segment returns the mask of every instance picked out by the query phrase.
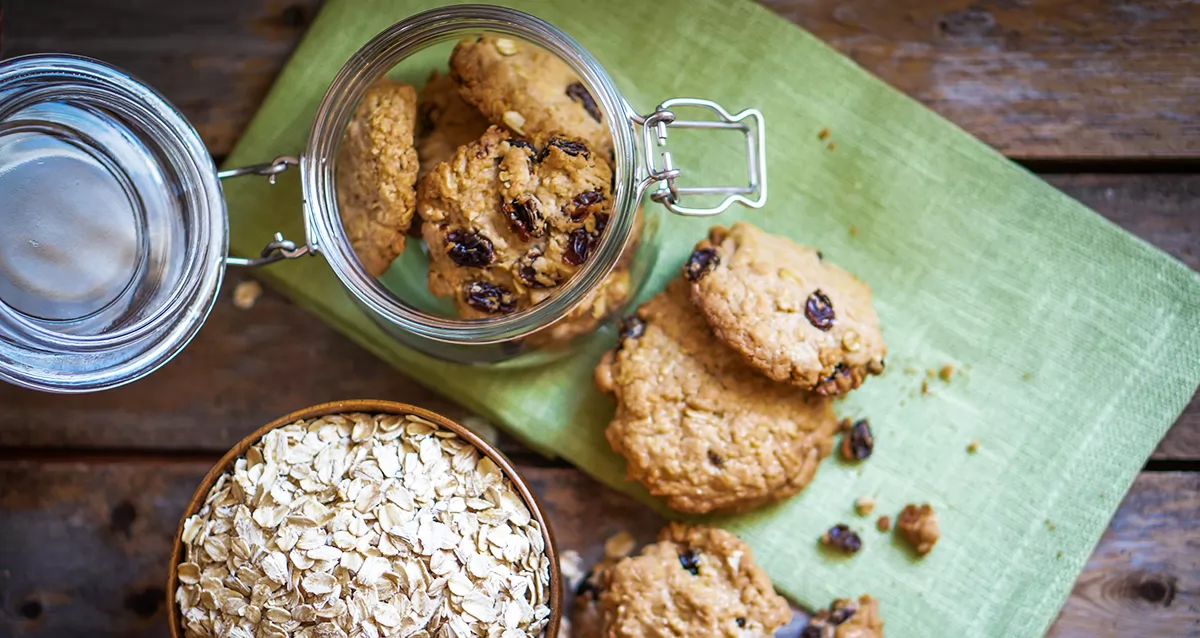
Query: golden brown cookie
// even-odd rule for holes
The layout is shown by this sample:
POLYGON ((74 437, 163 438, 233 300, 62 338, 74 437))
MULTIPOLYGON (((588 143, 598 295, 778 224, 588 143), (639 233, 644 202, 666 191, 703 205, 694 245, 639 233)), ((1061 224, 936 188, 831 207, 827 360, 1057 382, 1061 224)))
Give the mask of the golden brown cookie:
POLYGON ((821 609, 810 619, 810 623, 800 634, 801 638, 883 638, 883 623, 878 611, 878 602, 870 596, 864 594, 856 601, 841 599, 835 600, 829 609, 821 609))
POLYGON ((453 298, 461 317, 476 318, 509 313, 537 304, 576 272, 593 252, 608 222, 612 203, 610 191, 611 172, 606 161, 598 157, 580 141, 555 136, 541 149, 499 127, 491 127, 479 140, 458 149, 452 160, 438 165, 420 181, 418 209, 423 221, 422 230, 430 255, 429 285, 432 293, 453 298))
POLYGON ((660 532, 660 542, 645 547, 639 555, 622 560, 610 569, 607 586, 600 593, 604 635, 610 638, 640 638, 652 636, 723 636, 731 638, 769 637, 790 619, 791 613, 787 602, 775 593, 769 578, 755 562, 750 548, 733 534, 714 528, 673 523, 660 532))
POLYGON ((689 301, 687 282, 677 278, 662 292, 641 306, 635 315, 623 321, 621 343, 604 357, 594 374, 598 388, 616 398, 617 411, 605 434, 613 448, 627 459, 627 478, 643 483, 652 494, 666 498, 667 505, 681 512, 698 514, 716 510, 742 511, 798 493, 813 478, 821 459, 830 454, 838 424, 829 399, 803 392, 792 386, 773 382, 745 363, 740 355, 718 342, 689 301))
POLYGON ((469 144, 480 138, 488 128, 489 123, 475 108, 465 103, 460 96, 457 84, 448 76, 434 71, 418 95, 417 105, 419 116, 416 146, 420 163, 419 178, 424 176, 436 165, 452 158, 459 147, 469 144))
POLYGON ((458 82, 463 99, 475 107, 494 124, 505 126, 540 146, 558 134, 581 139, 604 158, 609 158, 612 150, 610 133, 596 102, 569 66, 554 54, 522 41, 488 35, 473 41, 464 41, 457 45, 450 59, 451 76, 458 82))
POLYGON ((805 247, 741 221, 730 228, 712 227, 707 238, 697 244, 683 271, 690 284, 690 297, 720 340, 744 356, 749 363, 771 379, 786 382, 827 395, 840 395, 859 386, 868 374, 881 374, 886 351, 869 287, 845 271, 825 261, 817 250, 805 247))
POLYGON ((416 117, 416 97, 414 89, 409 85, 384 79, 370 88, 356 109, 346 129, 336 171, 338 208, 345 230, 364 269, 373 276, 381 276, 405 247, 405 234, 415 211, 415 186, 418 169, 417 153, 414 147, 414 128, 416 117))

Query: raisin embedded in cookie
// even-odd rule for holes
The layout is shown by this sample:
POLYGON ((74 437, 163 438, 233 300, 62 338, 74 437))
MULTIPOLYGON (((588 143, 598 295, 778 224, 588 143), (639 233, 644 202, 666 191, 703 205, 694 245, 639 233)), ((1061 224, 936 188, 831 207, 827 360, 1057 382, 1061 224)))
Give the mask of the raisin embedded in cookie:
POLYGON ((883 623, 878 611, 878 602, 870 596, 864 594, 855 601, 844 599, 835 600, 828 609, 822 609, 812 616, 810 623, 800 634, 800 638, 883 638, 883 623))
POLYGON ((491 127, 479 140, 459 148, 451 160, 438 165, 419 182, 418 207, 430 257, 429 286, 435 294, 454 298, 460 317, 477 318, 509 313, 537 304, 577 272, 594 251, 608 222, 612 203, 610 191, 611 172, 605 159, 597 157, 582 141, 555 136, 541 149, 499 127, 491 127))
POLYGON ((740 355, 719 343, 689 301, 687 282, 677 278, 622 323, 619 346, 604 357, 595 373, 597 387, 616 398, 617 411, 605 434, 614 450, 626 457, 628 478, 642 482, 652 494, 666 498, 667 505, 678 511, 697 514, 718 510, 741 511, 795 494, 811 480, 821 459, 830 454, 838 424, 829 399, 803 392, 792 386, 771 381, 746 364, 740 355))
POLYGON ((733 534, 714 528, 673 523, 661 531, 659 542, 648 546, 637 556, 622 560, 610 569, 606 586, 599 594, 604 636, 611 638, 641 638, 651 636, 725 636, 731 638, 769 637, 792 617, 787 602, 775 593, 768 576, 755 562, 750 548, 733 534))
POLYGON ((730 228, 714 227, 699 244, 683 268, 690 285, 690 297, 720 340, 744 356, 747 361, 766 376, 826 395, 839 395, 858 387, 867 375, 881 373, 886 352, 869 287, 845 271, 823 260, 819 252, 740 221, 730 228))
POLYGON ((463 99, 475 107, 494 124, 505 126, 541 146, 556 134, 579 138, 603 157, 609 158, 612 148, 611 136, 596 102, 569 66, 554 54, 522 41, 489 35, 457 44, 450 61, 451 75, 458 81, 463 99))
POLYGON ((345 229, 358 258, 367 272, 373 276, 382 275, 405 247, 405 231, 409 227, 415 208, 415 185, 418 169, 417 153, 414 147, 414 125, 416 117, 416 94, 412 86, 384 79, 370 88, 358 106, 346 129, 337 166, 337 195, 339 211, 345 229))
POLYGON ((469 144, 480 138, 488 128, 489 123, 475 108, 465 103, 459 95, 457 84, 447 75, 440 74, 435 71, 430 76, 417 98, 418 119, 416 146, 420 163, 419 178, 424 176, 435 166, 452 158, 459 147, 469 144))

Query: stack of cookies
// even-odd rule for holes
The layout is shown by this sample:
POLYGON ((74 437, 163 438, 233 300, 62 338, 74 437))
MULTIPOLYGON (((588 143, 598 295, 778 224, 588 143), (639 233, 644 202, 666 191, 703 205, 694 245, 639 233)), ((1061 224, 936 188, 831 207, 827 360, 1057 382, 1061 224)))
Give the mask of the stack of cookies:
POLYGON ((621 323, 620 341, 595 370, 596 386, 616 399, 617 411, 606 432, 610 445, 627 460, 627 474, 680 513, 696 514, 720 511, 743 511, 795 495, 811 481, 822 459, 830 454, 839 424, 831 400, 858 387, 869 375, 882 373, 886 350, 868 286, 824 259, 822 253, 745 223, 736 223, 731 228, 715 227, 696 247, 678 277, 621 323))
MULTIPOLYGON (((404 250, 408 235, 422 237, 428 249, 430 291, 453 300, 459 317, 482 318, 515 312, 540 303, 588 262, 612 214, 612 142, 603 114, 576 74, 556 56, 527 43, 491 36, 460 42, 451 55, 448 75, 432 74, 419 94, 412 86, 384 78, 369 89, 348 124, 336 169, 338 204, 345 230, 365 271, 378 278, 404 250)), ((605 280, 573 313, 551 329, 554 338, 563 340, 591 331, 631 294, 628 262, 633 247, 605 280)))

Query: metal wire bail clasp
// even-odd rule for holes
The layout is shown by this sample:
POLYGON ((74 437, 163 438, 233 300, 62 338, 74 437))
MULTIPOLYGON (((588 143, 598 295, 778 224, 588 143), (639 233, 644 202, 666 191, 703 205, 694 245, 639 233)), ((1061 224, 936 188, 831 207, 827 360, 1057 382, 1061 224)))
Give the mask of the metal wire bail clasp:
MULTIPOLYGON (((285 239, 281 232, 275 232, 271 241, 261 250, 259 258, 244 258, 227 256, 225 261, 228 266, 253 267, 262 266, 286 259, 292 259, 315 253, 308 244, 297 247, 294 241, 285 239)), ((290 166, 297 166, 301 163, 297 157, 281 156, 268 163, 235 168, 218 172, 218 179, 224 179, 248 175, 266 176, 270 184, 274 185, 278 174, 286 170, 290 166)))
POLYGON ((733 116, 719 105, 709 100, 693 98, 673 98, 662 103, 648 116, 635 116, 635 121, 642 124, 642 144, 647 174, 640 185, 641 189, 649 189, 657 183, 657 188, 651 190, 651 199, 661 203, 674 213, 689 216, 707 216, 719 214, 735 203, 754 208, 761 208, 767 200, 767 188, 764 117, 758 109, 746 109, 733 116), (676 181, 683 171, 675 167, 670 151, 663 149, 656 155, 656 150, 666 145, 668 130, 672 128, 729 129, 743 132, 746 146, 747 184, 728 186, 678 186, 676 181), (694 120, 679 120, 671 108, 680 107, 702 107, 715 114, 716 119, 694 120), (719 204, 709 207, 688 207, 682 198, 687 195, 726 195, 719 204))

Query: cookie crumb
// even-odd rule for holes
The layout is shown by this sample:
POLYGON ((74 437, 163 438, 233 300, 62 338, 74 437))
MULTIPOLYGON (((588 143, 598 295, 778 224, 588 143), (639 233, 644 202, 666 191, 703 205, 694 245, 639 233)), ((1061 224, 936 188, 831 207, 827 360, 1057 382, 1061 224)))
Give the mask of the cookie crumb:
POLYGON ((877 519, 876 523, 876 527, 879 532, 886 533, 890 531, 891 527, 891 520, 889 516, 883 515, 877 519))
POLYGON ((818 134, 818 139, 824 141, 829 137, 830 132, 828 128, 822 128, 818 134))
POLYGON ((967 451, 972 454, 976 453, 980 449, 980 444, 978 440, 973 440, 967 447, 967 451))
POLYGON ((1063 557, 1063 553, 1062 551, 1058 551, 1056 555, 1056 558, 1060 559, 1063 557))
POLYGON ((827 149, 830 151, 835 151, 836 149, 836 142, 834 141, 830 141, 827 145, 827 149))
POLYGON ((859 496, 855 503, 856 512, 861 516, 867 516, 872 512, 875 506, 875 500, 869 496, 859 496))
POLYGON ((845 524, 837 524, 832 527, 822 535, 820 542, 825 545, 829 546, 847 554, 855 554, 860 550, 862 545, 861 538, 845 524))
POLYGON ((924 504, 919 507, 913 504, 908 504, 904 508, 897 520, 897 528, 919 555, 924 556, 930 552, 940 537, 940 531, 935 512, 929 504, 924 504))
POLYGON ((926 396, 929 392, 929 388, 927 380, 923 380, 921 386, 921 394, 926 396))
POLYGON ((629 532, 623 530, 605 540, 604 547, 605 557, 611 559, 624 557, 631 554, 636 545, 636 541, 629 532))
POLYGON ((1027 372, 1022 375, 1022 380, 1027 381, 1027 382, 1032 380, 1033 378, 1033 374, 1027 372))
POLYGON ((1046 519, 1045 522, 1046 525, 1048 530, 1052 532, 1056 530, 1056 526, 1049 520, 1051 519, 1046 519))
POLYGON ((233 294, 233 306, 240 310, 248 310, 252 308, 263 293, 263 288, 256 280, 246 280, 236 285, 233 294))
POLYGON ((851 225, 849 228, 849 235, 852 237, 857 237, 859 233, 859 228, 855 225, 851 225))
POLYGON ((955 371, 954 366, 947 364, 942 366, 938 372, 938 376, 942 381, 949 382, 951 378, 955 371))

